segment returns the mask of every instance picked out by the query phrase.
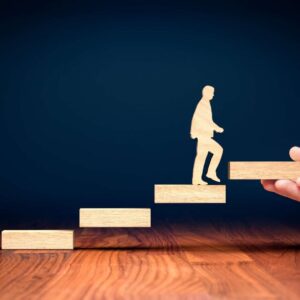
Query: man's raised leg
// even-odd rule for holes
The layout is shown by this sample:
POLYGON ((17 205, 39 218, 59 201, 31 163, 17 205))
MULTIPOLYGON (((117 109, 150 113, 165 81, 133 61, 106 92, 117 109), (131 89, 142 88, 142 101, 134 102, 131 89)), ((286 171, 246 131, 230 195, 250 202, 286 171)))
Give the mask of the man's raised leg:
POLYGON ((220 182, 220 180, 217 175, 216 171, 221 160, 223 152, 223 148, 215 141, 212 139, 211 138, 211 142, 209 145, 209 153, 210 151, 213 155, 211 160, 210 163, 207 174, 207 177, 215 181, 220 182))

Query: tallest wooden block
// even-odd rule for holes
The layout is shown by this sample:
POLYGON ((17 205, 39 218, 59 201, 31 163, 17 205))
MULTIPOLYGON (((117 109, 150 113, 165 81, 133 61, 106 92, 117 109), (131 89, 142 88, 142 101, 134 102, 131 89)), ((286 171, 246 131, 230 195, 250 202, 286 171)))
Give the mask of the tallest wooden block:
POLYGON ((300 162, 294 162, 290 161, 288 162, 229 162, 229 179, 234 180, 258 180, 262 179, 266 180, 286 179, 291 179, 293 180, 300 177, 300 162))

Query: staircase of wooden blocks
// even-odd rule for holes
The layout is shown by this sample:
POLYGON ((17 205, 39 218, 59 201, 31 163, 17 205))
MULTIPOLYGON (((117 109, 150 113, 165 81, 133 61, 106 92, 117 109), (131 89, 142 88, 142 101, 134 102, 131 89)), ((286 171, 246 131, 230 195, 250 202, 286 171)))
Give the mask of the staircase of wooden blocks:
MULTIPOLYGON (((74 234, 73 230, 4 230, 2 233, 2 249, 74 249, 74 234)), ((113 227, 151 227, 151 208, 81 208, 79 219, 80 227, 100 227, 104 228, 113 227)), ((206 204, 211 203, 222 204, 226 203, 226 185, 155 185, 154 202, 157 204, 206 204)), ((229 162, 228 174, 229 180, 249 180, 272 179, 295 179, 300 176, 300 162, 229 162)))

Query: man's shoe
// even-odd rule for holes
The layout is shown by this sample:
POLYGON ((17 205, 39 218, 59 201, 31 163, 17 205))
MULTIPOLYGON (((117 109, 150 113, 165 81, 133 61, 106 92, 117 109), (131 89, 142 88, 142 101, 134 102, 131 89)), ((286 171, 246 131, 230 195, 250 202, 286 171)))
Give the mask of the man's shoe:
POLYGON ((209 184, 201 179, 200 180, 194 181, 193 180, 193 185, 206 185, 209 184))
POLYGON ((217 173, 211 174, 208 173, 206 176, 211 179, 217 182, 220 182, 220 180, 216 174, 217 173))

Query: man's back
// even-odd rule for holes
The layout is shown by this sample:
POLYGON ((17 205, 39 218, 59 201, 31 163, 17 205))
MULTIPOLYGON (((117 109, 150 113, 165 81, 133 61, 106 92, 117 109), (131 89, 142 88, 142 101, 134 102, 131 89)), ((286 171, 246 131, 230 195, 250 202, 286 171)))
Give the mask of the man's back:
POLYGON ((211 108, 210 101, 201 99, 198 104, 196 108, 192 119, 191 130, 191 136, 197 138, 209 138, 213 137, 214 129, 212 117, 212 112, 211 108))

